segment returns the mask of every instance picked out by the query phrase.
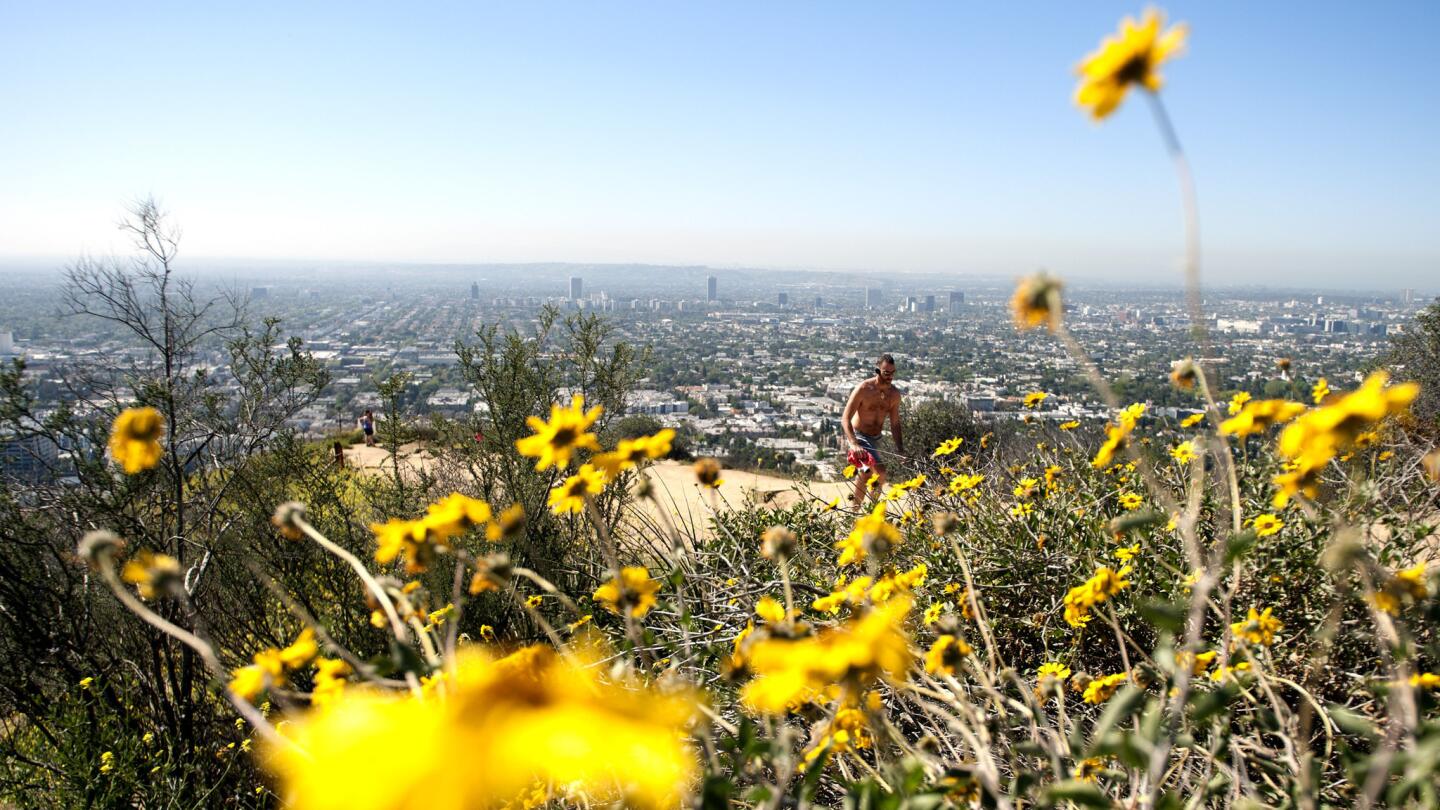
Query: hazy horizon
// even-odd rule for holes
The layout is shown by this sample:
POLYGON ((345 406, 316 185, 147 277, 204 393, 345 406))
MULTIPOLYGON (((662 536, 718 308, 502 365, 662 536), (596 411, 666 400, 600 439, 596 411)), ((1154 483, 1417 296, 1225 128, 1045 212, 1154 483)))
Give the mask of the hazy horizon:
MULTIPOLYGON (((0 11, 0 106, 15 113, 0 134, 0 172, 0 262, 66 263, 81 255, 126 255, 129 247, 115 227, 128 201, 154 193, 183 231, 182 262, 655 265, 821 272, 1020 276, 1040 268, 1087 283, 1178 284, 1182 240, 1175 178, 1142 98, 1136 95, 1100 126, 1072 105, 1073 65, 1142 5, 1117 3, 978 6, 738 3, 712 7, 648 3, 605 6, 558 2, 508 6, 263 5, 236 9, 157 3, 136 11, 99 3, 11 6, 0 11)), ((1440 5, 1402 1, 1383 5, 1174 3, 1166 11, 1191 27, 1188 54, 1166 65, 1164 97, 1197 172, 1206 285, 1359 290, 1422 289, 1440 274, 1440 169, 1431 144, 1440 116, 1431 43, 1440 32, 1440 5)))
MULTIPOLYGON (((556 297, 567 297, 565 283, 569 276, 580 274, 591 292, 617 275, 662 271, 694 274, 697 297, 703 295, 704 276, 714 274, 720 277, 768 276, 777 289, 793 284, 820 283, 841 287, 886 286, 888 278, 898 286, 911 286, 923 281, 934 281, 937 290, 998 288, 1008 293, 1015 275, 988 271, 888 271, 872 269, 730 266, 695 264, 655 264, 639 262, 427 262, 257 258, 186 257, 182 254, 176 264, 179 274, 206 281, 241 281, 262 286, 308 286, 294 278, 295 271, 317 273, 317 280, 333 284, 338 276, 350 273, 367 283, 394 279, 397 271, 412 279, 466 286, 479 281, 484 289, 489 278, 485 274, 500 271, 529 270, 553 277, 556 297)), ((1201 282, 1206 293, 1227 294, 1249 292, 1274 296, 1324 294, 1390 296, 1410 289, 1420 301, 1440 296, 1440 283, 1401 287, 1357 283, 1349 285, 1251 282, 1201 282)), ((1141 281, 1071 273, 1063 279, 1071 289, 1097 291, 1127 290, 1142 293, 1181 293, 1184 288, 1180 273, 1172 276, 1153 275, 1141 281)), ((0 257, 0 270, 38 281, 59 281, 65 269, 78 258, 0 257)), ((127 261, 126 255, 86 258, 127 261)))

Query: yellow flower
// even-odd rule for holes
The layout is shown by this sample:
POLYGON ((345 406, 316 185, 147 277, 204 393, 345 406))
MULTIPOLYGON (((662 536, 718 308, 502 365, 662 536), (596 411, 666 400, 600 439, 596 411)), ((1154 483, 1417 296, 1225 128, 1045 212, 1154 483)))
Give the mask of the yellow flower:
POLYGON ((162 453, 160 441, 165 429, 164 421, 159 411, 152 407, 126 408, 114 420, 109 440, 109 448, 112 458, 123 466, 125 474, 135 474, 158 466, 162 453))
POLYGON ((926 653, 925 660, 925 671, 930 674, 942 676, 953 676, 963 661, 963 657, 972 653, 973 649, 966 641, 948 633, 939 636, 926 653))
POLYGON ((600 586, 594 593, 592 597, 612 612, 619 614, 624 608, 633 618, 641 618, 658 603, 656 595, 662 583, 651 578, 647 569, 639 566, 630 566, 622 569, 618 578, 613 578, 600 586))
POLYGON ((1397 586, 1413 598, 1422 599, 1429 595, 1428 587, 1425 579, 1427 568, 1427 562, 1421 561, 1411 567, 1396 572, 1395 579, 1397 586))
POLYGON ((1116 673, 1095 678, 1086 686, 1083 692, 1083 700, 1087 703, 1098 704, 1106 702, 1114 695, 1118 688, 1129 680, 1129 673, 1116 673))
POLYGON ((1326 378, 1322 377, 1314 385, 1311 392, 1313 403, 1317 405, 1321 404, 1331 391, 1326 378))
POLYGON ((1194 427, 1204 420, 1205 416, 1205 412, 1201 412, 1185 417, 1180 423, 1181 427, 1186 428, 1194 427))
POLYGON ((1287 423, 1306 410, 1304 405, 1280 399, 1250 401, 1233 417, 1222 422, 1218 432, 1224 435, 1234 435, 1242 437, 1260 433, 1275 425, 1287 423))
POLYGON ((769 624, 777 624, 783 622, 786 617, 786 611, 779 601, 768 595, 758 601, 755 608, 756 615, 769 624))
POLYGON ((93 677, 88 676, 81 679, 78 683, 78 685, 82 691, 88 691, 93 683, 94 679, 93 677))
POLYGON ((1234 679, 1237 673, 1249 672, 1253 667, 1249 661, 1243 661, 1230 666, 1222 666, 1218 668, 1210 674, 1211 681, 1220 682, 1230 679, 1234 679))
POLYGON ((1273 480, 1279 490, 1273 501, 1277 507, 1284 506, 1293 495, 1300 493, 1312 498, 1318 496, 1319 473, 1341 452, 1351 447, 1365 431, 1388 416, 1405 412, 1419 393, 1419 385, 1413 382, 1388 386, 1388 375, 1381 370, 1371 374, 1358 390, 1326 399, 1326 404, 1312 409, 1299 416, 1281 432, 1278 443, 1279 454, 1291 464, 1286 471, 1273 480))
POLYGON ((1070 431, 1079 427, 1080 423, 1078 420, 1071 420, 1058 425, 1059 429, 1063 431, 1070 431))
POLYGON ((693 696, 664 692, 622 679, 591 661, 536 646, 496 661, 478 650, 467 651, 445 687, 421 698, 369 689, 348 692, 322 710, 309 712, 284 725, 281 732, 292 744, 262 743, 261 760, 278 779, 284 805, 322 810, 424 806, 439 808, 498 807, 509 801, 533 798, 536 784, 571 786, 596 804, 655 808, 679 806, 696 773, 695 755, 682 738, 695 709, 693 696), (485 767, 455 767, 456 752, 485 767))
POLYGON ((543 602, 543 597, 537 594, 528 597, 525 601, 526 606, 530 608, 538 608, 543 602))
POLYGON ((136 586, 137 592, 142 599, 151 600, 168 585, 179 581, 181 574, 181 566, 177 559, 168 555, 155 553, 149 549, 140 549, 121 569, 121 579, 136 586))
POLYGON ((252 656, 253 664, 233 670, 228 688, 237 695, 252 702, 268 685, 283 686, 287 681, 287 675, 303 667, 313 659, 318 652, 313 629, 307 627, 303 629, 292 644, 282 649, 267 648, 252 656))
POLYGON ((923 617, 923 623, 928 626, 936 624, 944 611, 949 606, 949 602, 938 602, 930 605, 926 610, 923 617))
POLYGON ((1258 537, 1264 537, 1276 534, 1284 525, 1284 521, 1275 515, 1266 513, 1256 517, 1253 523, 1253 527, 1258 537))
POLYGON ((318 647, 315 640, 315 634, 313 628, 305 627, 293 643, 279 651, 280 662, 286 670, 294 671, 308 664, 318 653, 318 647))
POLYGON ((102 773, 110 773, 114 768, 114 754, 110 751, 105 751, 101 753, 99 771, 102 773))
POLYGON ((1234 416, 1241 412, 1246 403, 1250 402, 1252 398, 1250 393, 1246 391, 1240 391, 1235 394, 1229 402, 1228 409, 1228 415, 1234 416))
POLYGON ((849 535, 835 545, 842 552, 836 564, 842 566, 862 562, 871 553, 885 553, 900 543, 902 539, 900 531, 886 520, 886 503, 882 501, 875 506, 871 513, 858 519, 849 535))
POLYGON ((1041 391, 1035 391, 1027 394, 1024 398, 1024 407, 1033 409, 1038 408, 1049 395, 1045 392, 1041 391))
POLYGON ((1190 390, 1194 388, 1199 377, 1200 370, 1192 358, 1187 358, 1173 363, 1170 378, 1173 385, 1182 390, 1190 390))
POLYGON ((702 458, 697 461, 693 467, 698 482, 703 486, 713 489, 718 488, 724 481, 720 478, 721 468, 718 461, 712 458, 702 458))
POLYGON ((1076 766, 1072 774, 1075 779, 1082 782, 1094 783, 1106 768, 1108 760, 1104 757, 1091 757, 1082 760, 1076 766))
POLYGON ((898 598, 876 608, 840 627, 828 628, 813 636, 798 639, 768 638, 755 643, 750 647, 749 662, 757 677, 744 686, 742 701, 753 710, 769 714, 784 714, 789 708, 818 697, 830 686, 844 684, 859 691, 881 678, 894 682, 903 681, 912 663, 910 648, 901 625, 912 604, 908 598, 898 598))
POLYGON ((1053 331, 1054 324, 1061 316, 1060 299, 1061 282, 1045 273, 1040 273, 1022 279, 1018 284, 1010 303, 1012 314, 1019 329, 1025 330, 1045 325, 1053 331))
MULTIPOLYGON (((618 450, 614 452, 603 452, 592 455, 589 461, 590 465, 601 472, 607 482, 613 482, 625 471, 636 467, 634 460, 623 452, 618 450)), ((630 440, 626 440, 623 444, 630 440)))
POLYGON ((896 501, 905 496, 908 492, 917 488, 925 482, 926 476, 923 473, 909 480, 893 485, 884 497, 884 501, 896 501))
POLYGON ((1147 406, 1143 403, 1134 403, 1118 411, 1117 421, 1128 431, 1132 430, 1138 422, 1139 418, 1145 414, 1147 410, 1147 406))
POLYGON ((1175 445, 1170 451, 1170 455, 1178 462, 1182 464, 1189 464, 1196 456, 1194 440, 1188 440, 1175 445))
POLYGON ((1047 680, 1052 680, 1058 682, 1063 682, 1069 678, 1072 673, 1071 669, 1067 666, 1061 663, 1053 662, 1048 662, 1040 666, 1037 672, 1037 680, 1038 684, 1043 686, 1047 680))
POLYGON ((1126 510, 1131 511, 1139 508, 1143 503, 1143 498, 1139 494, 1131 492, 1127 492, 1120 495, 1119 500, 1120 505, 1126 510))
POLYGON ((492 523, 492 509, 485 501, 471 498, 460 493, 453 493, 427 507, 427 515, 421 520, 427 538, 444 546, 450 538, 463 535, 473 527, 492 523))
POLYGON ((1180 24, 1161 34, 1163 19, 1159 12, 1152 9, 1147 11, 1139 23, 1127 16, 1117 34, 1104 40, 1099 49, 1085 58, 1075 70, 1081 78, 1075 97, 1076 104, 1088 109, 1092 118, 1097 121, 1104 119, 1116 109, 1124 99, 1131 85, 1136 84, 1153 93, 1161 89, 1163 81, 1159 73, 1160 65, 1182 51, 1187 33, 1186 25, 1180 24))
POLYGON ((1012 492, 1018 498, 1029 498, 1034 494, 1039 484, 1039 479, 1031 477, 1022 478, 1012 492))
POLYGON ((377 563, 388 564, 403 552, 405 556, 407 574, 415 574, 425 571, 434 555, 435 547, 428 543, 428 528, 424 520, 409 520, 391 519, 383 524, 371 524, 370 528, 376 537, 377 547, 374 556, 377 563))
POLYGON ((526 517, 524 507, 519 503, 515 503, 505 509, 493 520, 486 524, 486 539, 493 542, 516 536, 524 526, 526 517))
POLYGON ((952 454, 957 451, 963 442, 963 439, 959 437, 954 437, 944 441, 938 445, 932 454, 932 458, 937 458, 952 454))
POLYGON ((232 671, 232 678, 228 685, 229 690, 245 700, 252 702, 266 687, 271 676, 267 669, 257 664, 238 668, 232 671))
POLYGON ((852 479, 857 472, 857 468, 852 464, 848 464, 842 471, 843 478, 852 479))
POLYGON ((557 514, 576 513, 584 511, 586 507, 586 497, 598 495, 603 491, 606 481, 604 473, 585 463, 578 469, 576 475, 570 477, 561 485, 550 491, 548 502, 551 510, 557 514))
POLYGON ((950 493, 957 494, 975 488, 984 480, 984 476, 980 474, 969 474, 965 475, 960 475, 951 480, 948 488, 950 493))
POLYGON ((341 659, 331 659, 321 658, 316 661, 315 687, 311 694, 311 702, 313 706, 322 707, 334 704, 344 693, 346 686, 345 678, 352 673, 350 665, 341 659))
POLYGON ((1107 438, 1092 461, 1092 468, 1101 469, 1109 467, 1114 461, 1115 453, 1124 447, 1128 436, 1133 427, 1133 422, 1127 424, 1122 422, 1119 426, 1107 424, 1105 428, 1107 438))
POLYGON ((1385 612, 1392 614, 1398 613, 1403 601, 1407 599, 1416 600, 1423 599, 1429 595, 1429 589, 1425 578, 1427 565, 1422 561, 1410 568, 1397 571, 1373 597, 1376 607, 1385 612))
POLYGON ((1178 668, 1190 667, 1191 676, 1199 676, 1212 664, 1218 655, 1217 651, 1207 651, 1196 654, 1192 654, 1187 651, 1182 651, 1176 654, 1176 664, 1178 668))
POLYGON ((668 456, 672 450, 673 441, 675 436, 675 429, 665 428, 650 436, 634 440, 635 447, 649 459, 659 459, 668 456))
POLYGON ((1141 547, 1139 543, 1135 543, 1130 546, 1118 548, 1115 553, 1117 558, 1122 562, 1130 562, 1141 553, 1141 547))
POLYGON ((1283 624, 1276 618, 1272 616, 1272 609, 1267 607, 1263 612, 1257 612, 1252 606, 1248 612, 1247 619, 1230 624, 1232 633, 1251 644, 1258 644, 1268 646, 1274 643, 1276 633, 1283 629, 1283 624))
POLYGON ((1024 517, 1033 513, 1034 507, 1032 503, 1026 502, 1016 503, 1010 510, 1009 514, 1016 517, 1024 517))
POLYGON ((1412 686, 1429 689, 1440 689, 1440 674, 1430 673, 1418 673, 1411 676, 1408 683, 1412 686))
POLYGON ((595 434, 588 432, 603 410, 599 405, 585 411, 583 396, 576 394, 568 408, 562 408, 558 403, 552 404, 550 421, 546 421, 534 416, 527 417, 527 423, 534 432, 531 436, 517 440, 516 447, 520 454, 537 459, 536 470, 544 470, 552 465, 561 469, 567 468, 575 449, 599 450, 599 446, 595 434))
POLYGON ((1082 627, 1088 622, 1090 609, 1114 596, 1131 584, 1125 577, 1132 572, 1131 566, 1125 565, 1117 571, 1102 565, 1091 578, 1081 585, 1071 589, 1064 599, 1064 619, 1073 627, 1082 627))

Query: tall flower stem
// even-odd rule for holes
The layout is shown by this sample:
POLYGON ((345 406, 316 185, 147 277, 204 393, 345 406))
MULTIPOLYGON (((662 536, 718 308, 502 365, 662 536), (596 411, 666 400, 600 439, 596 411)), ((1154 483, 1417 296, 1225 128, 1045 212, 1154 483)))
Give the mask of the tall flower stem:
MULTIPOLYGON (((177 626, 153 611, 130 592, 115 572, 113 556, 105 554, 97 562, 102 577, 120 602, 147 623, 198 653, 208 669, 217 677, 224 677, 227 673, 210 644, 196 635, 177 626)), ((227 688, 223 691, 227 699, 241 716, 255 728, 263 738, 272 743, 285 743, 265 717, 251 704, 227 688)))
POLYGON ((387 616, 396 640, 401 643, 405 643, 407 634, 405 627, 398 614, 390 597, 356 556, 347 550, 331 541, 318 531, 303 518, 295 517, 294 522, 303 532, 318 544, 347 563, 356 573, 381 606, 387 616))

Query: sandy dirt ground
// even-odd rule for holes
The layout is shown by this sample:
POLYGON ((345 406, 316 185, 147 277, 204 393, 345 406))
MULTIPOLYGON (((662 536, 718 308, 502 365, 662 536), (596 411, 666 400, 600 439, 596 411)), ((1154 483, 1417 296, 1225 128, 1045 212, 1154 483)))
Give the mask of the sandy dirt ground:
MULTIPOLYGON (((753 500, 781 508, 792 506, 803 498, 825 504, 838 496, 845 502, 853 485, 848 481, 802 483, 772 475, 725 470, 717 493, 719 505, 739 506, 753 500)), ((636 501, 638 507, 658 519, 657 509, 665 507, 683 533, 708 534, 709 496, 697 483, 690 464, 662 460, 645 468, 655 487, 660 507, 648 501, 636 501)), ((392 468, 390 454, 385 448, 354 445, 345 450, 347 464, 374 474, 389 473, 392 468)), ((423 446, 410 444, 400 447, 401 471, 427 468, 433 459, 423 446)))

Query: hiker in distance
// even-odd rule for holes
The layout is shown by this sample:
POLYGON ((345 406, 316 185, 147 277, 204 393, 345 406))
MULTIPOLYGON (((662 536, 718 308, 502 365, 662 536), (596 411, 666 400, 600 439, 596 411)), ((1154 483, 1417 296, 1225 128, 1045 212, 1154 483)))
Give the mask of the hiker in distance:
POLYGON ((848 459, 857 469, 852 506, 858 509, 864 501, 872 471, 878 478, 872 490, 877 494, 886 482, 886 467, 880 457, 878 446, 886 418, 889 417, 892 436, 899 454, 905 455, 900 415, 901 393, 893 384, 895 373, 895 360, 889 353, 881 355, 875 369, 875 376, 862 381, 852 393, 844 409, 842 425, 849 451, 848 459))

